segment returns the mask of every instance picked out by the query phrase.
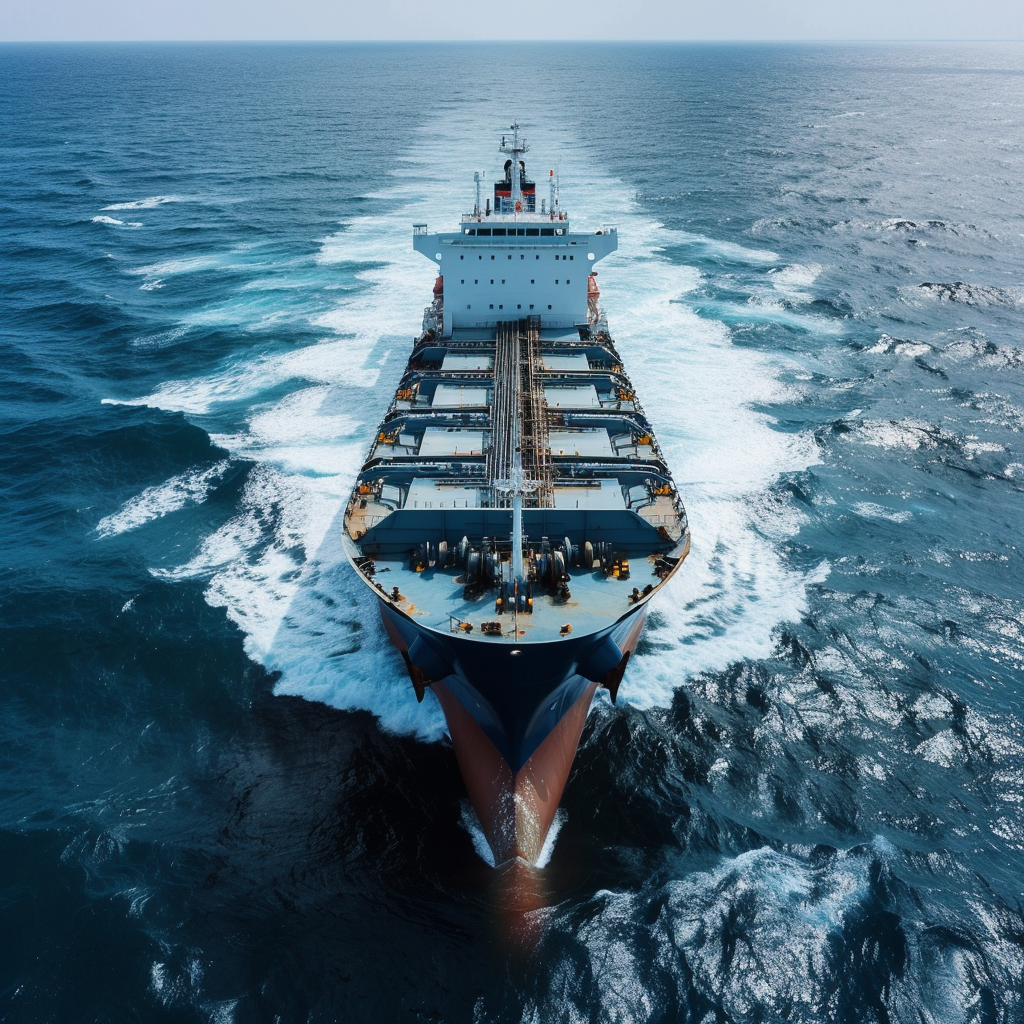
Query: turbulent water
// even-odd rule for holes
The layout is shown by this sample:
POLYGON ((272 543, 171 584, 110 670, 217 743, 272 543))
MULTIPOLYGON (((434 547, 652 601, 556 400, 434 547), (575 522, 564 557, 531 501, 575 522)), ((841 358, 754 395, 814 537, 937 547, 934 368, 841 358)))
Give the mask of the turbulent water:
POLYGON ((1 48, 0 633, 0 1018, 9 1021, 374 1021, 1011 1022, 1024 1020, 1024 46, 9 46, 1 48), (601 264, 599 281, 611 328, 687 502, 695 544, 684 571, 658 599, 615 708, 602 695, 589 718, 543 878, 547 907, 532 914, 533 946, 511 946, 436 703, 417 705, 402 664, 340 555, 337 517, 402 369, 433 283, 433 266, 410 249, 413 221, 447 231, 473 202, 472 170, 497 168, 496 138, 514 117, 525 124, 537 181, 558 168, 562 201, 578 224, 617 224, 621 249, 601 264))

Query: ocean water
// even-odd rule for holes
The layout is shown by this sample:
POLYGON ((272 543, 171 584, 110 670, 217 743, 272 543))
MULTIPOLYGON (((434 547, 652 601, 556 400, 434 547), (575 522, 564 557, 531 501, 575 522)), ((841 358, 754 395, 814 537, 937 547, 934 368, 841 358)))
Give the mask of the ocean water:
POLYGON ((1011 1024, 1024 1014, 1024 46, 430 45, 0 46, 0 1019, 7 1021, 883 1022, 1011 1024), (621 249, 599 266, 602 297, 614 335, 687 501, 695 545, 684 571, 660 597, 614 708, 602 695, 590 716, 542 877, 546 906, 530 914, 531 944, 512 943, 435 702, 416 703, 402 665, 340 556, 337 517, 429 301, 434 268, 410 249, 413 221, 448 229, 473 201, 472 170, 497 168, 496 137, 516 118, 524 124, 537 181, 557 167, 563 202, 578 223, 618 225, 621 249))

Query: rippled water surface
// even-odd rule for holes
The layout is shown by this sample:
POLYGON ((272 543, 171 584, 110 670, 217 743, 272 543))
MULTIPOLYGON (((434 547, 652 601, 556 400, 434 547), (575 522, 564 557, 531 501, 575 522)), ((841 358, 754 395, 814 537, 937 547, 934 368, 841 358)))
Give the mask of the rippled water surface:
POLYGON ((0 49, 0 483, 0 948, 0 1018, 9 1021, 313 1021, 1020 1022, 1024 1017, 1024 46, 548 46, 7 46, 0 49), (472 170, 497 168, 496 137, 515 117, 525 124, 537 181, 557 167, 563 202, 579 224, 617 224, 621 250, 600 265, 601 296, 620 349, 688 503, 695 545, 685 570, 659 599, 614 708, 602 695, 589 719, 541 886, 546 907, 526 915, 530 942, 511 941, 495 874, 476 852, 460 779, 436 703, 416 704, 402 664, 340 555, 337 520, 358 465, 397 382, 433 283, 433 266, 411 251, 412 222, 448 229, 473 201, 472 170))

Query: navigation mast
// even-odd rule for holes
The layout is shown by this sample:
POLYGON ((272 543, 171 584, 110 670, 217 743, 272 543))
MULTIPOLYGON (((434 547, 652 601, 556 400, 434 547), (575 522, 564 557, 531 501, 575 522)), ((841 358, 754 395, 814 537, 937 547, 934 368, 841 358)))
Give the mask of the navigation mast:
POLYGON ((512 163, 510 176, 511 184, 511 203, 513 212, 520 212, 522 203, 522 188, 521 184, 522 174, 521 157, 530 150, 525 139, 520 139, 518 122, 514 122, 509 129, 513 134, 510 142, 503 134, 500 152, 510 155, 512 163))

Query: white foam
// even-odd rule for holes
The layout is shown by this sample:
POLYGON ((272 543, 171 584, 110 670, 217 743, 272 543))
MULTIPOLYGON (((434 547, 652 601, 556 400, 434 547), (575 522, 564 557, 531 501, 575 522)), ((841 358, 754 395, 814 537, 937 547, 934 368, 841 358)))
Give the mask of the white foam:
POLYGON ((807 291, 815 282, 822 272, 822 267, 817 264, 804 265, 800 264, 794 264, 777 270, 770 271, 769 278, 773 288, 776 292, 791 302, 807 302, 812 301, 813 295, 807 291))
POLYGON ((572 936, 573 954, 551 963, 549 983, 530 999, 521 1020, 540 1021, 566 1018, 567 993, 580 993, 574 982, 585 956, 587 1016, 620 1021, 647 1020, 657 1015, 660 986, 651 986, 652 971, 673 974, 691 990, 712 992, 726 1019, 748 1019, 756 1006, 768 1020, 792 1016, 794 1007, 825 1006, 832 982, 831 939, 869 895, 869 868, 873 858, 892 856, 878 841, 870 852, 842 853, 815 867, 801 857, 762 848, 724 859, 707 872, 690 871, 653 892, 598 892, 589 903, 590 914, 581 921, 578 906, 568 913, 556 912, 549 921, 548 930, 572 936), (741 916, 738 927, 731 927, 739 907, 741 916))
POLYGON ((866 502, 856 502, 853 506, 854 511, 859 515, 865 518, 881 519, 897 523, 904 523, 910 521, 913 517, 913 513, 909 511, 896 511, 874 503, 866 502))
POLYGON ((174 196, 155 196, 137 200, 112 204, 101 208, 105 211, 138 210, 145 209, 152 209, 164 204, 183 201, 180 197, 174 196))
POLYGON ((105 403, 144 406, 196 415, 211 413, 220 405, 254 400, 267 391, 291 382, 299 386, 314 382, 373 390, 380 369, 364 365, 365 350, 347 340, 325 339, 318 344, 284 352, 277 352, 226 363, 222 368, 202 377, 166 382, 151 394, 132 400, 104 399, 105 403))
POLYGON ((948 435, 944 435, 940 430, 927 422, 910 418, 897 421, 867 420, 844 436, 873 446, 892 450, 899 449, 915 450, 936 447, 940 440, 949 440, 948 435))
POLYGON ((181 274, 192 273, 217 267, 222 263, 222 257, 210 255, 192 257, 168 260, 128 270, 129 274, 154 278, 161 278, 181 274))
POLYGON ((556 811, 536 864, 539 869, 547 866, 553 854, 558 835, 567 819, 567 814, 561 806, 556 811))
MULTIPOLYGON (((440 735, 444 722, 433 698, 416 705, 400 659, 387 642, 371 600, 342 557, 339 515, 377 421, 381 399, 375 384, 386 360, 394 376, 404 361, 428 300, 436 269, 410 246, 413 222, 450 229, 473 200, 471 168, 494 165, 491 126, 482 107, 442 114, 422 129, 433 153, 430 189, 423 189, 421 160, 412 152, 400 160, 389 186, 379 196, 385 212, 353 220, 322 240, 315 273, 290 267, 280 280, 323 293, 325 279, 345 271, 356 286, 337 293, 336 306, 313 319, 326 336, 316 345, 230 357, 211 373, 167 383, 131 402, 204 417, 219 446, 258 464, 244 490, 237 516, 203 541, 186 564, 157 571, 171 578, 206 578, 207 597, 243 629, 248 653, 281 675, 277 690, 376 713, 386 727, 430 737, 440 735), (339 387, 359 389, 369 400, 339 411, 330 404, 339 387), (222 410, 232 414, 230 429, 216 430, 222 410), (238 406, 247 407, 244 429, 237 428, 238 406)), ((621 249, 601 267, 600 285, 613 332, 687 502, 695 542, 685 570, 655 601, 660 620, 651 629, 663 650, 635 659, 620 695, 641 705, 665 703, 691 673, 770 653, 775 626, 804 614, 806 585, 813 579, 787 568, 774 543, 798 530, 803 518, 791 501, 768 496, 779 474, 802 470, 819 460, 813 438, 776 430, 770 417, 754 409, 790 395, 779 379, 787 367, 783 360, 733 345, 729 328, 692 310, 687 299, 702 282, 698 270, 665 259, 662 248, 699 244, 738 261, 764 266, 777 261, 776 254, 670 231, 635 207, 632 190, 596 168, 569 132, 545 117, 548 129, 530 132, 534 153, 562 154, 561 189, 578 228, 617 223, 621 249)), ((248 328, 275 313, 262 288, 250 290, 254 305, 197 309, 187 323, 224 315, 248 328)), ((218 256, 156 263, 136 272, 154 279, 218 265, 218 256)), ((810 288, 816 267, 780 266, 772 288, 810 288)))
POLYGON ((143 227, 142 222, 125 222, 121 220, 103 215, 90 218, 92 223, 102 224, 113 227, 124 227, 133 229, 143 227))
MULTIPOLYGON (((460 824, 469 835, 475 852, 490 867, 496 867, 495 858, 478 817, 470 801, 463 799, 460 804, 460 824)), ((559 832, 567 819, 567 813, 560 806, 556 811, 535 866, 540 869, 545 868, 549 863, 553 854, 559 832)))
POLYGON ((136 529, 144 524, 178 510, 189 504, 202 502, 223 475, 228 465, 228 461, 221 461, 214 466, 173 477, 163 483, 147 489, 135 497, 130 499, 116 512, 100 520, 96 527, 97 534, 102 538, 114 536, 136 529))
POLYGON ((459 823, 469 835, 475 852, 485 864, 492 868, 496 866, 494 856, 477 815, 468 799, 463 799, 460 804, 460 816, 459 823))

